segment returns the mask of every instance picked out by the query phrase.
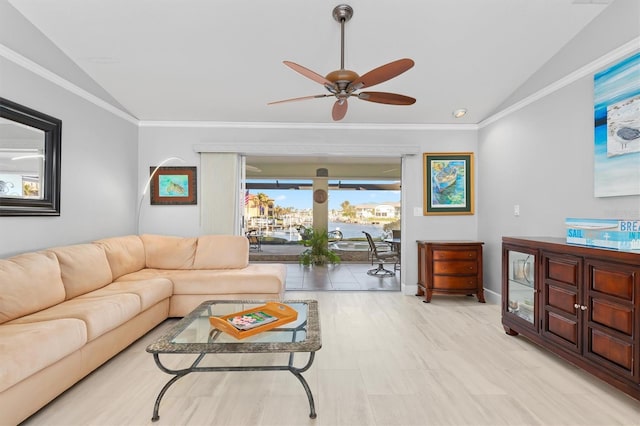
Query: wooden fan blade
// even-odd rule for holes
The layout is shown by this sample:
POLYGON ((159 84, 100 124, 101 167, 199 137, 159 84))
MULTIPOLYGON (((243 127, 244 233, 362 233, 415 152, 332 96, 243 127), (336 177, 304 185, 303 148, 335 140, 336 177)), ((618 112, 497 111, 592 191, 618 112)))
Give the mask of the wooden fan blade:
POLYGON ((270 102, 266 105, 270 105, 289 102, 299 101, 316 98, 322 98, 330 96, 334 96, 331 94, 323 94, 321 95, 315 95, 300 97, 277 101, 270 102))
POLYGON ((340 99, 335 102, 333 107, 332 110, 332 117, 334 121, 339 121, 345 117, 348 108, 348 104, 347 99, 340 99))
POLYGON ((321 75, 305 67, 290 61, 283 61, 283 63, 295 71, 312 80, 324 85, 328 85, 333 87, 333 83, 321 75))
POLYGON ((348 93, 359 89, 363 87, 370 87, 388 80, 397 76, 406 71, 414 66, 414 61, 407 58, 403 58, 381 66, 370 71, 361 76, 352 82, 347 89, 348 93))
POLYGON ((416 99, 406 96, 398 94, 393 93, 381 92, 361 92, 357 94, 358 98, 366 101, 385 104, 396 105, 410 105, 415 103, 416 99))

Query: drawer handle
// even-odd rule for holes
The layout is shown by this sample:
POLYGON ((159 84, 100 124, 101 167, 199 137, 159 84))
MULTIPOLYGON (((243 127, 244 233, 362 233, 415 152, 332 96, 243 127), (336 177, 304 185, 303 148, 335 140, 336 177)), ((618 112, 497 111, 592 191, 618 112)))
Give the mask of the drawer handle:
POLYGON ((578 308, 582 307, 580 305, 576 303, 575 305, 574 303, 574 308, 578 309, 578 308))
POLYGON ((580 305, 580 309, 583 311, 586 311, 587 310, 587 306, 583 306, 585 305, 581 306, 580 305))

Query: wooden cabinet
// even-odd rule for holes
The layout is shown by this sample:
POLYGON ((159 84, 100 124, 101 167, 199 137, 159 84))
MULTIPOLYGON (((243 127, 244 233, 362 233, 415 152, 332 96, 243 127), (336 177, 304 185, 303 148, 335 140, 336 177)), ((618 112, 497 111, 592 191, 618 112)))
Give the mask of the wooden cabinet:
POLYGON ((640 399, 640 252, 627 252, 571 245, 566 244, 563 239, 547 238, 519 238, 503 237, 503 286, 502 321, 506 332, 512 335, 521 334, 634 397, 640 399), (512 282, 513 266, 508 260, 513 252, 526 252, 534 255, 537 271, 533 285, 535 321, 527 327, 513 312, 514 301, 509 292, 512 282))
POLYGON ((476 295, 479 302, 484 303, 482 256, 482 242, 466 241, 417 241, 418 249, 418 296, 425 296, 424 302, 429 303, 434 293, 476 295))

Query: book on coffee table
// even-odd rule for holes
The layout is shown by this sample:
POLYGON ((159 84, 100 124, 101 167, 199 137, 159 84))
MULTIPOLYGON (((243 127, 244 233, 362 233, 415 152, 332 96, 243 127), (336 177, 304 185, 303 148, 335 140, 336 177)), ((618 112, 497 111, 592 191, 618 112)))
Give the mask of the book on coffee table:
POLYGON ((266 304, 242 311, 219 317, 213 316, 208 317, 210 324, 215 328, 240 339, 266 331, 296 320, 298 314, 296 310, 285 304, 274 302, 267 302, 266 304))

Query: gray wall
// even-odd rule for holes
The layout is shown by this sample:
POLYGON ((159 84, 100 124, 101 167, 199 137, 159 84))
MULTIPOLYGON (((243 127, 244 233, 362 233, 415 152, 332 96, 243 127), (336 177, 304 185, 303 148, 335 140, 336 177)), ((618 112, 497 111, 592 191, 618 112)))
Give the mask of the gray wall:
MULTIPOLYGON (((118 117, 75 94, 4 58, 0 58, 0 96, 62 120, 61 216, 57 217, 0 217, 0 257, 6 257, 17 253, 73 243, 84 242, 104 237, 133 233, 135 229, 134 221, 137 192, 137 150, 138 128, 136 124, 118 117)), ((49 46, 34 28, 14 14, 4 0, 0 5, 0 42, 18 53, 32 60, 35 52, 48 51, 45 63, 55 69, 54 63, 59 60, 58 70, 70 76, 77 72, 58 51, 48 50, 49 46), (21 46, 30 46, 27 52, 20 51, 21 46), (16 42, 16 34, 20 34, 20 42, 16 42)), ((80 80, 87 91, 92 88, 91 79, 80 80)))

